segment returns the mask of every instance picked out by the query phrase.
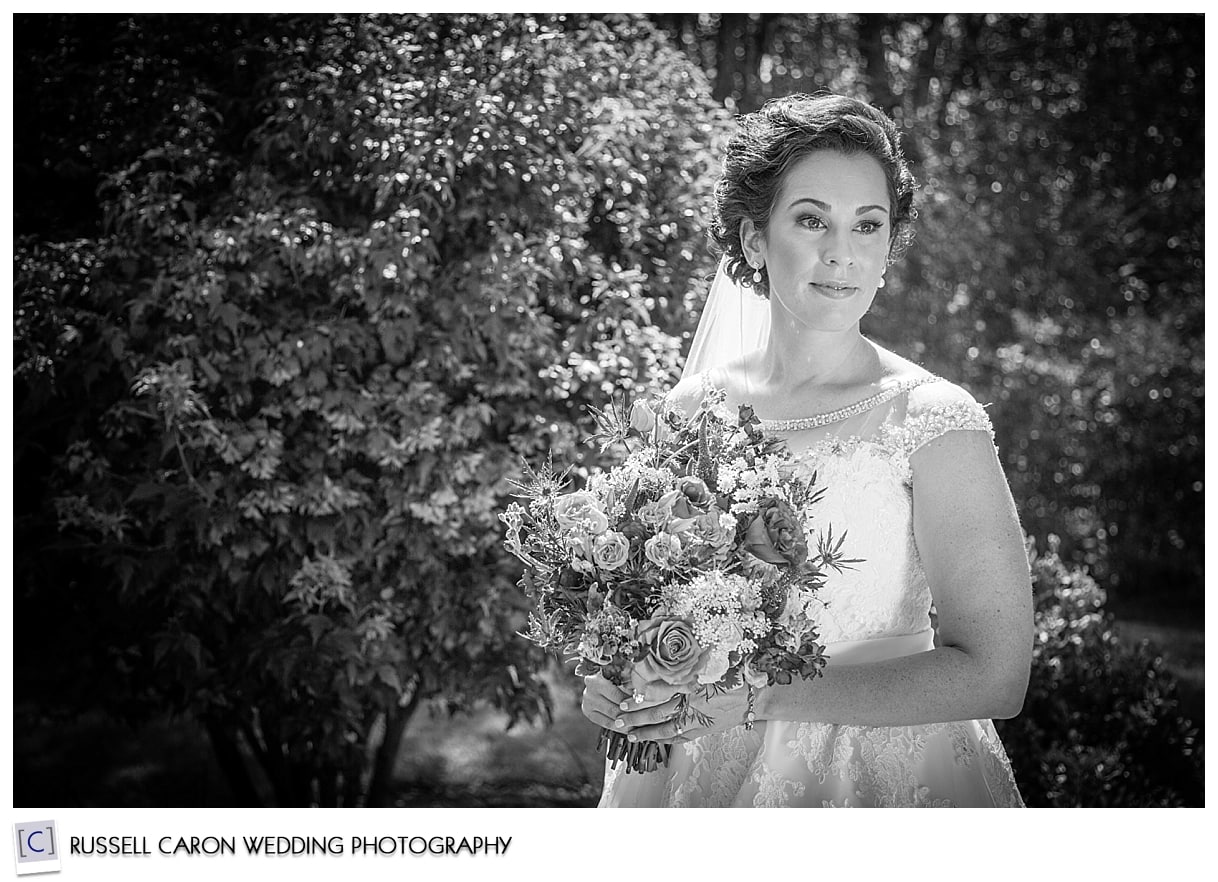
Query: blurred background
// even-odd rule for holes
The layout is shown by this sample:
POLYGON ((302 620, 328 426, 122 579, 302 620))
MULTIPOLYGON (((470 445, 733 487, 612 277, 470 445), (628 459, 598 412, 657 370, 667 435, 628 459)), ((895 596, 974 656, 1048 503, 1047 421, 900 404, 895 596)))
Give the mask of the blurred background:
POLYGON ((705 234, 717 164, 733 116, 789 92, 837 91, 873 102, 894 115, 920 182, 918 240, 894 270, 863 331, 987 402, 1029 543, 1037 616, 1034 675, 1023 715, 998 724, 1029 805, 1201 805, 1203 801, 1203 18, 1198 15, 760 15, 15 15, 14 20, 14 439, 15 805, 595 805, 601 787, 595 728, 578 713, 579 683, 517 636, 528 611, 497 520, 523 461, 597 465, 586 407, 615 394, 653 392, 673 383, 716 264, 705 234))

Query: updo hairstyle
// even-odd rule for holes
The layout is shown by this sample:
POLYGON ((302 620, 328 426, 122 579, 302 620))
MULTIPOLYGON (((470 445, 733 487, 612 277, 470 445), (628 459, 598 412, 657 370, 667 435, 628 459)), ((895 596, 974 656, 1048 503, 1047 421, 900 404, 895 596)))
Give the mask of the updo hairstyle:
POLYGON ((763 267, 761 283, 753 281, 753 271, 743 252, 740 235, 742 221, 749 217, 760 232, 766 229, 785 174, 795 162, 811 152, 828 149, 847 154, 865 153, 875 157, 885 171, 890 197, 889 264, 901 256, 913 239, 913 192, 917 184, 901 151, 896 125, 885 113, 861 101, 823 92, 815 96, 799 94, 771 100, 758 111, 738 117, 738 131, 729 139, 721 177, 715 188, 714 216, 710 231, 712 241, 727 259, 726 273, 739 285, 753 287, 759 296, 768 297, 768 273, 763 267))

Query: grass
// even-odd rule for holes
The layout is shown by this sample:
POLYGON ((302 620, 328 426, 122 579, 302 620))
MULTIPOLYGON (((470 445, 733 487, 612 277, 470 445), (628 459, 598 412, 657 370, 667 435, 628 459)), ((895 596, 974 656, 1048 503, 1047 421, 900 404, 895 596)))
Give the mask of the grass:
POLYGON ((489 707, 452 717, 419 713, 407 731, 395 773, 402 786, 395 804, 402 806, 481 805, 538 806, 592 806, 599 800, 603 766, 596 752, 597 728, 582 716, 574 681, 556 671, 547 676, 555 699, 553 726, 519 725, 507 731, 508 716, 489 707))

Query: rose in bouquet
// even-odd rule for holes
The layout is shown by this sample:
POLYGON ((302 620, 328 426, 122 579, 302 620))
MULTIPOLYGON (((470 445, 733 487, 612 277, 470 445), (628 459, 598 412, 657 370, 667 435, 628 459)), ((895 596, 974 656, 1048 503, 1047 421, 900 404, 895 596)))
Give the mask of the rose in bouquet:
MULTIPOLYGON (((520 485, 522 503, 512 503, 500 517, 507 526, 506 548, 526 565, 521 584, 534 604, 527 637, 560 657, 577 659, 579 675, 598 673, 637 696, 650 688, 677 694, 679 722, 713 723, 689 702, 735 688, 752 689, 818 675, 826 660, 816 626, 818 600, 826 568, 843 568, 857 562, 841 556, 842 540, 814 522, 812 509, 822 492, 815 475, 796 468, 785 445, 764 433, 749 406, 731 413, 721 392, 711 392, 691 417, 664 402, 614 406, 595 412, 603 452, 613 447, 626 454, 616 466, 591 472, 583 489, 564 493, 564 478, 548 464, 520 485), (808 537, 818 535, 814 552, 808 537)), ((621 733, 604 731, 600 745, 612 762, 626 761, 628 771, 649 771, 666 761, 670 747, 648 742, 629 744, 621 733)), ((743 723, 752 726, 751 709, 743 723)))

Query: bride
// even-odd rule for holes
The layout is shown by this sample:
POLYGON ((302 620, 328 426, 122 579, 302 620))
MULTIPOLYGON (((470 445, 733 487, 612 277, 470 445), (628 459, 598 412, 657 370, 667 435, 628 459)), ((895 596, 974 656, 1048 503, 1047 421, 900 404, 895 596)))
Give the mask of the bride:
POLYGON ((743 689, 693 704, 714 720, 708 728, 676 723, 676 698, 661 694, 631 696, 599 676, 587 677, 582 710, 594 723, 637 739, 675 744, 668 766, 642 774, 607 765, 601 806, 1022 806, 1011 768, 990 719, 1015 716, 1022 707, 1030 670, 1032 601, 1027 560, 1014 504, 997 458, 987 414, 968 393, 863 337, 859 324, 884 282, 884 271, 911 238, 913 178, 900 150, 895 125, 882 112, 851 98, 825 95, 782 98, 739 120, 716 192, 713 236, 724 255, 681 381, 668 398, 691 414, 709 389, 723 389, 730 405, 750 403, 766 428, 785 440, 800 467, 815 471, 825 494, 814 508, 815 524, 847 532, 843 554, 862 561, 826 580, 820 631, 830 660, 822 677, 758 690, 752 709, 759 724, 746 728, 743 689))

